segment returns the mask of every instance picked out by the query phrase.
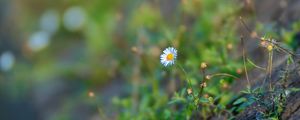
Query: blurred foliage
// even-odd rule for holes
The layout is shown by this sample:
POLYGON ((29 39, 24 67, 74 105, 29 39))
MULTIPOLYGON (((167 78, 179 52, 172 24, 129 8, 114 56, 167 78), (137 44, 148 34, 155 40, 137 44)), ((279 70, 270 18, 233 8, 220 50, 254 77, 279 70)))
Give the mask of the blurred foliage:
MULTIPOLYGON (((207 75, 211 75, 215 73, 225 73, 239 77, 245 73, 239 45, 239 15, 242 11, 243 4, 234 0, 179 0, 175 1, 169 0, 164 1, 154 0, 90 0, 86 1, 74 0, 58 0, 50 1, 22 0, 12 4, 17 8, 15 12, 19 15, 14 15, 19 40, 16 46, 20 48, 14 67, 0 77, 11 80, 1 85, 5 91, 9 91, 10 95, 17 98, 30 94, 45 94, 32 92, 46 89, 46 93, 57 88, 56 83, 75 91, 62 93, 62 108, 54 114, 52 119, 72 119, 72 115, 68 113, 80 103, 85 105, 97 107, 105 112, 109 116, 115 116, 115 119, 135 119, 139 120, 150 119, 189 119, 196 117, 207 118, 214 115, 222 115, 234 112, 225 108, 230 104, 236 105, 243 104, 236 111, 240 112, 253 102, 252 99, 241 98, 236 100, 238 91, 229 91, 236 79, 228 76, 214 77, 207 82, 207 86, 204 90, 206 97, 201 97, 195 100, 187 92, 186 78, 183 72, 178 67, 163 67, 159 62, 159 56, 164 48, 172 46, 178 50, 178 63, 183 65, 193 86, 196 90, 203 81, 204 76, 201 72, 200 64, 204 62, 208 64, 207 75), (46 27, 57 26, 57 29, 53 28, 53 33, 41 27, 43 16, 48 16, 51 20, 46 22, 46 27), (88 99, 87 91, 93 91, 97 94, 95 101, 88 99), (118 84, 117 88, 106 88, 107 84, 118 84), (198 102, 203 103, 200 109, 195 106, 198 102), (46 88, 47 84, 54 84, 54 87, 46 88), (116 108, 115 112, 111 112, 112 108, 116 108), (112 100, 105 103, 105 99, 112 100), (33 48, 39 46, 41 48, 33 48), (45 34, 38 34, 40 32, 45 34)), ((259 33, 276 38, 283 37, 283 41, 293 47, 293 37, 300 29, 300 23, 293 23, 291 30, 281 30, 281 36, 273 31, 274 25, 268 24, 256 23, 255 30, 259 33)), ((233 119, 234 115, 229 115, 228 117, 233 119)), ((250 68, 251 64, 245 65, 250 68)))

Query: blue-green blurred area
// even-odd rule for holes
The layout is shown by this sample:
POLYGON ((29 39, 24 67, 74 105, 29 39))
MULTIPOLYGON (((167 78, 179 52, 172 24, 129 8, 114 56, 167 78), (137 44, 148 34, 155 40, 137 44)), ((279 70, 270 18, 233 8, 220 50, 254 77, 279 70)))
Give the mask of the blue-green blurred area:
MULTIPOLYGON (((239 37, 236 33, 238 24, 237 17, 244 12, 251 15, 252 8, 247 8, 246 4, 237 0, 0 0, 0 7, 0 120, 80 120, 115 119, 169 119, 174 114, 178 114, 177 118, 188 118, 180 114, 192 114, 188 111, 181 112, 167 103, 175 93, 184 88, 182 74, 174 67, 165 68, 160 64, 159 57, 163 49, 171 45, 179 50, 177 62, 183 64, 191 75, 194 82, 201 78, 199 74, 199 66, 202 61, 206 61, 210 67, 209 72, 219 71, 237 75, 242 65, 239 59, 238 44, 239 37)), ((217 86, 211 86, 205 91, 215 95, 222 93, 221 103, 226 104, 233 95, 221 89, 217 86)), ((225 83, 232 83, 232 79, 224 79, 225 83)), ((290 40, 290 32, 287 32, 286 41, 290 40)), ((218 79, 214 83, 219 84, 218 79)))
MULTIPOLYGON (((44 119, 48 120, 75 119, 79 120, 90 119, 100 119, 97 108, 97 106, 102 106, 108 116, 113 117, 114 113, 112 107, 111 98, 120 94, 122 90, 126 90, 125 81, 125 77, 121 76, 122 67, 130 63, 130 55, 127 49, 132 40, 128 39, 126 29, 131 20, 126 16, 132 16, 133 9, 138 7, 138 1, 102 0, 90 0, 86 1, 70 0, 0 0, 0 54, 0 106, 0 119, 13 120, 21 119, 25 120, 44 119), (96 97, 88 96, 92 91, 96 97)), ((135 33, 132 29, 132 39, 134 39, 135 33)))
MULTIPOLYGON (((160 9, 169 9, 167 15, 175 14, 171 10, 178 5, 178 1, 169 1, 160 7, 160 1, 118 0, 89 0, 85 1, 77 0, 0 0, 0 54, 0 119, 26 119, 30 120, 39 119, 54 120, 71 119, 76 120, 92 119, 94 120, 102 118, 99 114, 99 107, 109 119, 117 119, 118 110, 112 103, 112 98, 122 96, 130 96, 132 83, 130 79, 132 75, 133 67, 140 68, 135 63, 137 58, 131 51, 131 47, 140 44, 150 44, 143 52, 156 55, 151 63, 158 68, 158 55, 160 51, 159 46, 155 45, 161 37, 161 27, 163 20, 160 9), (141 43, 139 39, 143 39, 145 43, 141 43)), ((175 22, 170 17, 164 18, 175 22)))

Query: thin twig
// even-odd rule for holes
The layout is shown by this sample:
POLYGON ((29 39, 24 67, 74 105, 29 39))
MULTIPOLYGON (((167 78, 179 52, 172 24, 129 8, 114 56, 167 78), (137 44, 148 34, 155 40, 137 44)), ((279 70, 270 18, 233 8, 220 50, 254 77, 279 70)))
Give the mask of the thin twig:
POLYGON ((104 120, 108 120, 105 114, 98 103, 96 99, 96 96, 92 96, 94 97, 91 97, 95 103, 96 104, 97 110, 99 114, 100 117, 104 120))
POLYGON ((241 36, 240 40, 241 40, 242 47, 243 59, 244 69, 246 77, 248 84, 248 85, 251 89, 251 86, 248 75, 246 64, 246 55, 245 51, 244 40, 242 36, 241 36))
MULTIPOLYGON (((297 57, 297 55, 290 51, 284 48, 277 43, 272 42, 272 44, 273 44, 278 48, 287 53, 295 57, 297 57)), ((272 41, 267 41, 270 42, 272 41)))
MULTIPOLYGON (((275 42, 266 40, 266 42, 273 44, 274 46, 282 50, 287 53, 293 55, 291 56, 297 57, 297 55, 290 51, 284 48, 277 43, 275 42)), ((245 28, 250 35, 252 32, 248 26, 247 26, 245 22, 240 15, 239 19, 240 17, 240 22, 245 28)), ((260 37, 256 35, 252 37, 254 37, 254 38, 259 40, 262 41, 262 37, 261 39, 260 37)))
POLYGON ((249 34, 251 34, 251 30, 250 29, 246 24, 242 18, 241 15, 239 18, 242 25, 246 28, 247 32, 249 32, 249 34))
POLYGON ((104 113, 98 104, 96 102, 97 106, 97 109, 101 118, 105 120, 108 120, 104 113))

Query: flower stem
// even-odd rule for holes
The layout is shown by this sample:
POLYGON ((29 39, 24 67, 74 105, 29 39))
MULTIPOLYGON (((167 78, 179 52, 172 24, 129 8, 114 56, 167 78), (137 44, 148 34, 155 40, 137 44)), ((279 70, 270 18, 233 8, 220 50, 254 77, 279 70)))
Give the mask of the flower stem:
MULTIPOLYGON (((179 64, 176 64, 182 71, 184 74, 185 75, 187 84, 188 84, 188 88, 192 89, 192 91, 194 91, 193 90, 192 85, 187 73, 183 67, 179 64)), ((192 92, 192 93, 192 96, 195 102, 196 98, 196 97, 194 93, 195 92, 192 92)))
MULTIPOLYGON (((202 84, 206 83, 206 77, 205 79, 206 73, 205 72, 205 68, 203 69, 201 69, 203 77, 202 80, 203 78, 202 83, 202 84)), ((201 97, 203 93, 204 87, 204 85, 202 85, 201 87, 200 85, 200 90, 198 96, 199 97, 201 97)))
POLYGON ((214 73, 216 74, 212 74, 211 77, 211 78, 217 76, 225 76, 235 78, 237 79, 238 77, 235 76, 230 74, 224 73, 214 73))
POLYGON ((271 51, 273 50, 269 51, 269 55, 268 64, 268 72, 269 76, 268 74, 269 84, 269 89, 272 90, 272 83, 271 79, 272 71, 272 67, 273 55, 273 51, 271 51))

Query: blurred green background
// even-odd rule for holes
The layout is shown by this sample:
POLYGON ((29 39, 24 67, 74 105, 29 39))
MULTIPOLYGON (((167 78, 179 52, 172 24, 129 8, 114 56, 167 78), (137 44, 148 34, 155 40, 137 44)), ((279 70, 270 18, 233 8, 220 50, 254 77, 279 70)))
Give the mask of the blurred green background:
MULTIPOLYGON (((266 20, 254 13, 253 3, 240 0, 83 0, 0 0, 0 7, 0 119, 6 120, 11 119, 33 120, 35 119, 56 120, 136 119, 162 119, 189 118, 192 111, 182 109, 181 105, 173 105, 169 103, 172 99, 175 92, 185 92, 185 88, 183 74, 175 67, 164 67, 160 64, 159 57, 164 48, 172 46, 178 49, 178 58, 177 62, 183 64, 196 85, 201 76, 198 68, 203 61, 208 63, 210 73, 219 72, 225 72, 237 76, 242 74, 242 63, 238 46, 240 33, 238 17, 242 15, 251 20, 257 19, 266 20)), ((221 104, 225 105, 236 95, 228 90, 228 86, 235 81, 231 78, 213 79, 206 92, 212 96, 221 97, 221 104)), ((258 23, 257 30, 267 32, 272 28, 272 24, 258 23)), ((295 33, 284 31, 285 39, 289 43, 291 38, 289 35, 295 33)))

